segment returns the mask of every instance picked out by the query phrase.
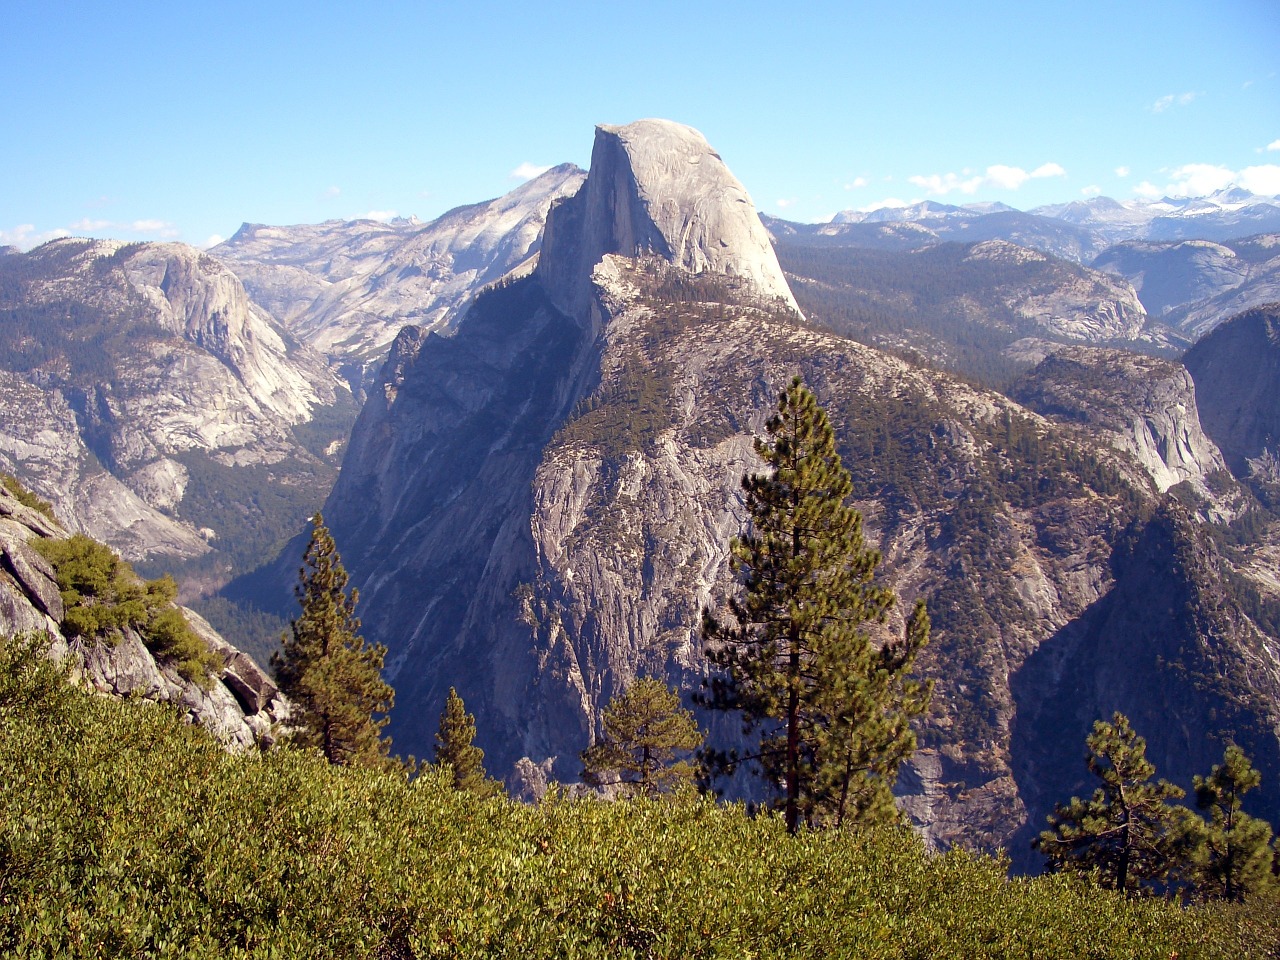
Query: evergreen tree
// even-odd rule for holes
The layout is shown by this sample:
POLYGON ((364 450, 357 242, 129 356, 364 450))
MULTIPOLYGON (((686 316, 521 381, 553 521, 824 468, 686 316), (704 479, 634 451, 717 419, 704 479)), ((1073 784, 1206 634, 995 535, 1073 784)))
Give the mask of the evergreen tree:
MULTIPOLYGON (((914 750, 915 738, 909 723, 926 708, 930 687, 908 677, 916 656, 929 637, 924 605, 918 602, 905 638, 875 647, 866 625, 884 622, 896 597, 872 579, 881 557, 864 543, 861 514, 844 503, 853 486, 836 450, 834 433, 815 397, 796 377, 780 397, 777 413, 767 422, 768 440, 756 440, 756 450, 772 470, 768 474, 748 475, 743 480, 751 526, 731 547, 733 567, 743 585, 743 596, 729 599, 731 622, 720 623, 708 613, 704 625, 708 659, 721 671, 710 679, 700 701, 713 708, 741 711, 745 733, 761 732, 759 763, 767 780, 780 786, 788 831, 795 833, 801 823, 880 822, 898 817, 890 795, 900 762, 914 750)), ((720 770, 729 769, 744 757, 723 754, 710 757, 720 770)))
POLYGON ((612 699, 603 714, 603 738, 581 754, 586 782, 598 785, 609 782, 621 782, 630 793, 648 796, 674 791, 691 783, 697 774, 697 767, 686 759, 675 759, 681 754, 688 754, 702 745, 703 737, 691 712, 681 707, 679 694, 658 679, 642 678, 636 680, 624 693, 612 699))
POLYGON ((447 765, 451 768, 455 789, 485 798, 498 794, 502 788, 500 783, 488 777, 483 765, 484 751, 473 743, 476 733, 475 716, 467 713, 462 699, 451 686, 435 739, 435 760, 438 765, 447 765))
POLYGON ((1203 896, 1236 901, 1272 885, 1272 829, 1268 823, 1250 816, 1241 810, 1243 794, 1260 785, 1261 777, 1241 748, 1232 744, 1226 748, 1222 764, 1214 766, 1208 777, 1194 776, 1193 783, 1197 808, 1209 814, 1209 820, 1202 832, 1198 868, 1197 889, 1203 896))
POLYGON ((1146 742, 1134 732, 1127 717, 1116 711, 1110 724, 1098 719, 1086 741, 1089 752, 1086 758, 1089 770, 1103 782, 1088 801, 1074 796, 1067 805, 1059 804, 1049 819, 1050 829, 1042 832, 1032 844, 1046 856, 1050 871, 1097 871, 1103 886, 1130 895, 1144 886, 1176 880, 1178 869, 1185 864, 1188 839, 1194 830, 1194 814, 1167 801, 1182 798, 1186 791, 1162 779, 1152 782, 1156 767, 1145 758, 1146 742))
POLYGON ((331 535, 317 513, 295 591, 301 606, 301 615, 290 622, 290 632, 282 638, 282 651, 272 656, 272 666, 281 689, 294 703, 292 742, 302 746, 319 748, 330 764, 374 767, 391 766, 388 756, 390 740, 380 736, 393 702, 393 689, 380 678, 386 650, 381 644, 367 644, 359 635, 360 621, 353 615, 359 594, 353 589, 348 597, 345 591, 348 579, 331 535))

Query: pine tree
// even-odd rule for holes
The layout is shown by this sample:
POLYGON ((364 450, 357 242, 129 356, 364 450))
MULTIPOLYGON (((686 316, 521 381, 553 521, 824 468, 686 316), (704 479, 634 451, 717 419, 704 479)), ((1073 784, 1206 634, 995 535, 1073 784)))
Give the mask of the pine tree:
POLYGON ((386 650, 381 644, 368 645, 359 635, 360 621, 353 615, 359 594, 353 589, 348 597, 345 591, 348 578, 331 535, 317 513, 295 591, 301 606, 301 615, 291 621, 290 632, 282 638, 283 650, 272 657, 272 666, 281 689, 294 703, 292 743, 319 749, 331 764, 376 767, 393 766, 388 757, 390 740, 380 736, 393 702, 393 689, 380 678, 386 650))
POLYGON ((1261 784, 1261 776, 1241 748, 1232 744, 1226 747, 1222 764, 1214 766, 1207 777, 1195 776, 1193 780, 1196 806, 1210 816, 1201 837, 1197 890, 1202 896, 1237 901, 1272 885, 1272 828, 1267 822, 1250 816, 1242 811, 1242 795, 1261 784))
POLYGON ((435 760, 438 765, 447 765, 451 768, 455 789, 485 798, 498 794, 501 790, 501 784, 487 776, 483 765, 484 751, 473 743, 476 733, 475 716, 467 713, 462 699, 451 686, 435 739, 435 760))
POLYGON ((1172 881, 1185 863, 1188 839, 1194 832, 1194 813, 1166 801, 1182 798, 1186 791, 1162 779, 1152 782, 1156 767, 1145 758, 1146 741, 1134 732, 1128 718, 1116 711, 1111 722, 1096 721, 1086 741, 1089 752, 1086 758, 1089 770, 1103 782, 1088 801, 1074 796, 1067 805, 1059 804, 1049 819, 1050 829, 1042 832, 1032 844, 1046 856, 1050 871, 1098 872, 1102 885, 1128 895, 1150 885, 1172 881))
MULTIPOLYGON (((881 557, 864 543, 861 514, 845 503, 853 484, 836 451, 834 433, 815 397, 796 377, 779 398, 778 412, 766 424, 769 440, 756 440, 756 450, 772 471, 743 478, 751 524, 746 534, 731 544, 733 566, 742 584, 742 596, 729 599, 731 622, 721 623, 708 613, 703 624, 708 658, 721 672, 710 679, 700 701, 713 708, 741 711, 745 733, 761 733, 758 761, 767 780, 780 785, 787 829, 794 834, 802 823, 869 823, 897 819, 891 793, 899 765, 916 746, 909 721, 926 709, 930 687, 908 677, 916 656, 928 639, 928 618, 918 602, 905 638, 875 647, 866 626, 884 622, 895 601, 894 593, 872 580, 881 557)), ((743 757, 719 754, 711 758, 720 770, 732 768, 743 757)))
POLYGON ((691 712, 681 707, 679 694, 657 679, 639 678, 622 694, 612 699, 603 714, 603 738, 581 754, 584 779, 596 785, 612 782, 621 783, 628 792, 644 796, 676 791, 692 783, 698 771, 694 764, 677 756, 690 753, 702 745, 703 737, 691 712))

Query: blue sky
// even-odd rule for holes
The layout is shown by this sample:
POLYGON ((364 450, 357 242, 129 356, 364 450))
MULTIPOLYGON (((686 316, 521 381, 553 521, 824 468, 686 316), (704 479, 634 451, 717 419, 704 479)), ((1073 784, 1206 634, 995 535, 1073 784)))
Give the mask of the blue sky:
POLYGON ((807 222, 890 200, 1003 201, 1023 209, 1102 193, 1122 199, 1161 193, 1201 194, 1234 180, 1262 193, 1280 193, 1280 2, 1273 0, 1013 2, 725 3, 495 3, 375 2, 370 4, 225 0, 218 4, 6 0, 0 7, 0 58, 6 83, 0 102, 0 242, 27 246, 61 233, 206 243, 234 232, 243 221, 282 224, 395 213, 430 219, 452 207, 503 194, 533 167, 589 160, 593 126, 658 115, 700 128, 765 212, 807 222))

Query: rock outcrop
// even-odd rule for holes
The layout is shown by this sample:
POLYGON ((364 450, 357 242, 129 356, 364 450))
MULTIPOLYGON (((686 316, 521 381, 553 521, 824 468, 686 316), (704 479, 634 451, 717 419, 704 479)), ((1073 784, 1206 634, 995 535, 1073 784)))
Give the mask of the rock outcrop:
POLYGON ((221 662, 206 685, 185 678, 173 667, 157 659, 134 629, 126 629, 115 639, 64 638, 60 628, 65 612, 53 568, 29 543, 33 539, 67 537, 68 531, 39 511, 20 502, 10 491, 0 486, 0 636, 43 636, 50 657, 64 664, 70 680, 103 695, 165 703, 177 708, 190 723, 205 728, 230 749, 240 750, 270 746, 290 717, 290 706, 268 675, 249 657, 222 639, 203 619, 190 610, 182 610, 187 621, 221 662))
POLYGON ((1197 406, 1195 386, 1187 369, 1174 362, 1116 350, 1063 346, 1010 388, 1010 396, 1037 412, 1108 436, 1112 445, 1133 455, 1161 493, 1186 480, 1203 496, 1212 496, 1205 481, 1226 469, 1221 453, 1202 429, 1197 406))
POLYGON ((545 289, 560 308, 573 316, 582 312, 592 296, 592 272, 606 255, 655 255, 695 275, 705 272, 743 279, 752 292, 799 312, 766 232, 745 189, 697 130, 665 120, 640 120, 625 126, 597 126, 589 177, 580 192, 556 206, 549 218, 538 273, 545 289))

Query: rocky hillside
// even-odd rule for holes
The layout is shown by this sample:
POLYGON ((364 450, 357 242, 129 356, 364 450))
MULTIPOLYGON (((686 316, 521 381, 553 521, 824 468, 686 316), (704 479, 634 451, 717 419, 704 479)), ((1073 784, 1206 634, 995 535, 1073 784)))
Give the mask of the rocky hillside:
MULTIPOLYGON (((1147 718, 1173 692, 1195 721, 1173 737, 1167 723, 1142 730, 1169 761, 1168 775, 1188 782, 1202 753, 1180 756, 1172 744, 1200 737, 1211 754, 1231 732, 1245 731, 1273 783, 1280 771, 1274 732, 1280 711, 1280 678, 1267 665, 1277 647, 1219 587, 1215 549, 1186 534, 1198 556, 1141 545, 1158 536, 1159 491, 1179 471, 1209 476, 1217 463, 1193 427, 1193 411, 1154 425, 1143 455, 1109 442, 1188 385, 1171 372, 1150 395, 1121 393, 1102 433, 1078 417, 1049 420, 1012 401, 817 328, 795 310, 741 187, 696 131, 657 121, 598 129, 590 174, 578 194, 552 207, 537 270, 478 297, 450 339, 404 329, 357 425, 346 464, 324 512, 360 593, 366 635, 389 646, 388 673, 398 692, 392 730, 398 751, 425 753, 450 685, 476 714, 491 769, 524 781, 578 778, 577 754, 597 732, 602 705, 636 676, 659 675, 689 691, 706 675, 698 624, 703 607, 721 603, 729 587, 728 540, 743 528, 740 477, 759 466, 751 447, 784 384, 797 372, 816 390, 835 422, 870 533, 884 553, 884 576, 905 601, 927 597, 936 631, 921 669, 938 683, 917 756, 899 784, 903 805, 935 844, 1007 845, 1040 823, 1061 782, 1023 737, 1030 721, 1077 757, 1092 719, 1123 708, 1147 718), (1168 602, 1175 617, 1197 596, 1217 604, 1179 635, 1191 643, 1212 634, 1211 654, 1120 656, 1126 645, 1146 652, 1165 621, 1103 616, 1138 569, 1171 586, 1168 602), (1103 683, 1085 684, 1079 637, 1111 652, 1103 683), (1242 670, 1249 676, 1249 698, 1232 685, 1242 670)), ((714 742, 729 744, 738 734, 734 718, 703 716, 714 742)), ((964 257, 1002 256, 998 247, 962 248, 964 257)))
POLYGON ((808 317, 840 333, 888 350, 914 352, 947 369, 1000 384, 1039 360, 1056 344, 1073 343, 1119 345, 1150 352, 1171 352, 1185 343, 1167 327, 1149 319, 1129 282, 1001 239, 967 244, 945 244, 907 251, 871 250, 777 235, 778 256, 808 317))
POLYGON ((355 408, 349 393, 315 353, 291 340, 248 296, 237 278, 213 257, 179 244, 138 244, 70 239, 55 241, 27 253, 0 256, 0 464, 51 502, 70 527, 108 542, 129 559, 156 568, 192 563, 213 583, 260 560, 320 502, 330 486, 355 408))
POLYGON ((1280 235, 1273 233, 1217 243, 1200 240, 1173 242, 1132 241, 1110 248, 1098 257, 1093 267, 1131 280, 1147 312, 1178 329, 1188 339, 1199 339, 1231 315, 1268 303, 1280 301, 1280 235))
POLYGON ((553 168, 499 199, 455 209, 426 224, 414 219, 338 221, 285 227, 246 224, 230 239, 209 251, 239 276, 255 300, 272 313, 293 336, 328 357, 334 365, 340 367, 357 388, 366 363, 376 369, 399 330, 406 324, 443 332, 451 328, 456 310, 481 286, 499 279, 537 252, 548 207, 555 199, 574 193, 584 178, 581 170, 569 163, 553 168))
POLYGON ((210 674, 206 680, 192 679, 178 664, 152 650, 139 631, 130 625, 109 639, 64 635, 63 626, 67 613, 52 564, 33 546, 36 542, 67 538, 68 531, 28 497, 21 498, 5 486, 0 486, 0 636, 40 636, 51 657, 65 663, 72 681, 104 695, 170 704, 178 708, 190 723, 206 728, 231 749, 244 749, 271 744, 277 736, 277 725, 288 721, 289 706, 269 677, 252 659, 223 640, 201 617, 184 608, 183 616, 210 653, 210 674))

